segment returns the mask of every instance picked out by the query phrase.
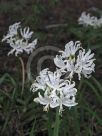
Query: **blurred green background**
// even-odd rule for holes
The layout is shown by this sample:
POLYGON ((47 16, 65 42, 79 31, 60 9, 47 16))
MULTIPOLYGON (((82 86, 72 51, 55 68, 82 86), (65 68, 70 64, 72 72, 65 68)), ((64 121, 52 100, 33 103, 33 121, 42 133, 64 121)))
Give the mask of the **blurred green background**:
MULTIPOLYGON (((95 54, 96 61, 95 62, 96 66, 95 71, 90 79, 83 79, 78 86, 77 84, 78 89, 77 100, 79 104, 75 107, 71 109, 66 109, 63 113, 61 120, 61 127, 59 136, 102 136, 102 27, 95 29, 88 27, 79 26, 77 21, 82 12, 85 11, 89 12, 98 17, 102 15, 102 0, 28 0, 0 0, 0 40, 3 36, 7 32, 9 25, 20 21, 23 26, 29 26, 35 33, 34 37, 38 37, 38 43, 37 48, 46 46, 50 45, 64 50, 64 45, 71 40, 79 40, 82 42, 82 46, 87 49, 90 47, 95 54)), ((10 49, 9 45, 0 42, 0 136, 47 136, 47 124, 48 118, 46 113, 42 111, 42 106, 37 105, 33 102, 34 94, 31 93, 29 88, 31 84, 26 81, 24 96, 21 96, 21 68, 18 59, 12 55, 8 57, 7 54, 10 49)), ((49 50, 35 57, 31 69, 35 76, 37 75, 36 66, 37 60, 42 56, 40 55, 49 54, 49 50)), ((43 64, 43 68, 45 65, 53 69, 54 66, 52 62, 50 65, 48 60, 43 64)), ((55 111, 52 110, 52 115, 51 119, 52 123, 52 129, 54 123, 55 115, 55 111)), ((26 64, 28 56, 23 54, 23 57, 26 64)), ((50 52, 51 54, 55 54, 55 52, 50 52)))

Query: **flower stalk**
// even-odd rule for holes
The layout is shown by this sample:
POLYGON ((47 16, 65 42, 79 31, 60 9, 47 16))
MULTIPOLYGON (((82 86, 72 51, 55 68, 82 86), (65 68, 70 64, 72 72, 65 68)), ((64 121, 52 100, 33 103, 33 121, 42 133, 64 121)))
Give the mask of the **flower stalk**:
POLYGON ((55 123, 53 136, 58 136, 59 134, 60 121, 59 108, 57 108, 56 111, 56 118, 55 123))
POLYGON ((19 58, 21 64, 22 70, 22 88, 21 95, 23 95, 24 91, 25 79, 25 68, 23 59, 20 57, 19 58))
POLYGON ((52 136, 53 132, 52 127, 52 116, 51 111, 48 111, 48 115, 47 113, 48 117, 47 125, 48 131, 48 136, 52 136))

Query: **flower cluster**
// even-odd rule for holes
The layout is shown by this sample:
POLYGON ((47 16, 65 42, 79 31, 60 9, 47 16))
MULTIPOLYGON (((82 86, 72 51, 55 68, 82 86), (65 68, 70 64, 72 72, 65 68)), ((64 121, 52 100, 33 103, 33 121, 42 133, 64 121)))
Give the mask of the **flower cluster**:
POLYGON ((49 71, 49 69, 45 69, 41 71, 39 76, 37 77, 35 82, 32 84, 31 89, 34 92, 38 91, 38 97, 34 99, 34 101, 39 103, 43 105, 44 105, 44 111, 48 111, 49 107, 51 108, 55 108, 59 106, 60 107, 59 110, 60 114, 63 110, 63 105, 69 107, 71 107, 77 105, 77 103, 75 101, 75 97, 77 90, 75 87, 75 82, 70 83, 72 82, 71 81, 62 79, 61 77, 61 73, 58 70, 54 72, 49 71), (43 91, 43 95, 42 93, 43 91))
POLYGON ((81 46, 81 45, 80 41, 76 41, 75 43, 72 41, 71 41, 65 45, 65 49, 64 51, 60 51, 61 53, 61 55, 57 55, 54 59, 54 62, 57 67, 58 67, 62 74, 65 73, 63 74, 67 73, 69 79, 72 79, 74 74, 76 74, 74 73, 78 74, 79 81, 81 79, 81 75, 83 75, 87 78, 91 76, 90 75, 94 70, 95 65, 94 62, 95 59, 92 57, 94 57, 94 53, 91 54, 91 52, 90 48, 86 54, 85 51, 81 46))
POLYGON ((78 23, 83 25, 86 26, 91 26, 95 28, 98 27, 102 26, 102 16, 98 19, 97 17, 93 16, 90 15, 90 13, 86 14, 86 12, 82 12, 82 13, 78 20, 78 23))
POLYGON ((60 55, 56 55, 55 59, 54 57, 54 62, 56 66, 57 67, 55 72, 52 72, 47 68, 41 71, 33 84, 32 83, 31 89, 33 92, 37 92, 37 96, 38 97, 34 98, 34 101, 41 104, 42 105, 44 105, 44 111, 48 111, 49 108, 54 108, 59 107, 59 113, 62 113, 64 105, 65 106, 70 108, 73 106, 77 105, 75 97, 77 92, 77 90, 75 87, 75 81, 73 81, 73 78, 74 74, 77 74, 79 78, 79 80, 81 79, 81 75, 83 75, 87 78, 90 77, 91 74, 94 70, 95 65, 94 62, 95 59, 93 58, 94 56, 90 49, 85 53, 85 50, 81 47, 81 43, 78 41, 75 42, 71 41, 65 45, 65 50, 63 51, 59 51, 60 53, 60 55))
POLYGON ((23 53, 24 50, 27 54, 30 54, 33 50, 34 48, 35 50, 35 46, 37 43, 37 39, 36 39, 32 41, 31 39, 33 34, 32 30, 31 33, 29 27, 24 27, 26 28, 22 29, 20 24, 22 23, 19 22, 14 24, 10 26, 9 25, 9 30, 6 36, 3 37, 2 42, 5 41, 13 48, 11 50, 8 54, 8 55, 13 54, 15 51, 15 56, 17 56, 19 54, 23 53))

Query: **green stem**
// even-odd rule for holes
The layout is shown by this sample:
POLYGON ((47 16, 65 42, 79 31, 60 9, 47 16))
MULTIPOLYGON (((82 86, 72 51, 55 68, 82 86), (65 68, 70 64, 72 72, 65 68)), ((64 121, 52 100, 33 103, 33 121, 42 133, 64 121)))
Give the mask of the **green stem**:
POLYGON ((59 131, 60 121, 59 109, 57 107, 56 113, 56 117, 54 130, 54 135, 52 136, 58 136, 59 135, 59 131))
POLYGON ((21 64, 22 70, 22 88, 21 95, 23 95, 24 90, 25 78, 25 71, 24 62, 22 58, 20 56, 19 59, 21 64))
POLYGON ((47 123, 48 131, 48 136, 52 136, 52 115, 50 111, 48 113, 48 119, 47 123))

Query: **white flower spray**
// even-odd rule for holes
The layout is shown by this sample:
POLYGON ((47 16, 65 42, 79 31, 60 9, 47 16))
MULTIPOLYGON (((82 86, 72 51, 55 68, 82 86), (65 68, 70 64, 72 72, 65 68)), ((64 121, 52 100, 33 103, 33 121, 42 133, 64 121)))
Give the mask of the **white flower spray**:
MULTIPOLYGON (((8 57, 9 55, 14 53, 14 54, 16 57, 24 52, 28 54, 32 53, 35 48, 35 47, 37 43, 37 39, 32 40, 32 36, 33 34, 32 30, 30 33, 30 29, 29 27, 25 27, 23 30, 21 27, 21 23, 19 22, 14 24, 10 26, 9 25, 9 29, 7 33, 4 37, 3 36, 2 42, 6 41, 5 42, 10 45, 11 49, 8 53, 8 57)), ((25 81, 25 68, 23 59, 20 56, 19 58, 22 68, 22 90, 21 94, 23 94, 25 81)))
POLYGON ((32 84, 31 89, 33 92, 37 91, 38 93, 38 97, 34 99, 34 101, 39 103, 43 105, 44 105, 44 111, 48 111, 50 107, 51 108, 55 108, 59 106, 60 107, 59 109, 59 113, 62 113, 63 109, 63 105, 69 107, 71 107, 77 105, 77 103, 75 101, 75 97, 77 90, 75 87, 75 82, 72 82, 72 84, 69 80, 65 80, 61 78, 61 74, 58 70, 53 73, 54 72, 49 71, 49 69, 45 69, 40 72, 40 76, 37 77, 35 82, 32 84), (43 95, 41 95, 40 90, 44 91, 43 92, 43 95))
POLYGON ((33 40, 33 41, 31 40, 33 32, 31 31, 30 33, 30 29, 31 28, 27 27, 23 29, 22 29, 20 24, 22 23, 19 22, 14 24, 10 26, 9 25, 9 30, 6 36, 3 37, 2 41, 6 41, 11 47, 12 48, 10 52, 8 52, 8 55, 13 54, 15 51, 15 56, 19 56, 17 55, 23 53, 24 50, 27 54, 33 53, 32 52, 34 48, 35 50, 35 47, 37 43, 37 39, 33 40))
POLYGON ((54 59, 54 62, 57 67, 58 67, 62 74, 65 73, 63 74, 67 73, 68 74, 68 78, 71 79, 73 79, 73 75, 76 74, 78 74, 79 81, 81 79, 81 75, 83 75, 87 78, 89 77, 94 70, 95 65, 94 62, 95 59, 92 57, 94 57, 94 53, 91 54, 91 50, 89 49, 87 53, 85 55, 85 48, 84 50, 81 46, 81 43, 78 41, 75 42, 75 43, 72 41, 71 41, 65 45, 65 49, 64 51, 60 51, 61 53, 61 55, 57 55, 54 59))
POLYGON ((101 27, 102 25, 102 16, 98 19, 97 17, 93 16, 91 16, 89 12, 88 15, 86 12, 82 12, 82 13, 78 20, 78 23, 84 26, 92 26, 94 28, 101 27))

